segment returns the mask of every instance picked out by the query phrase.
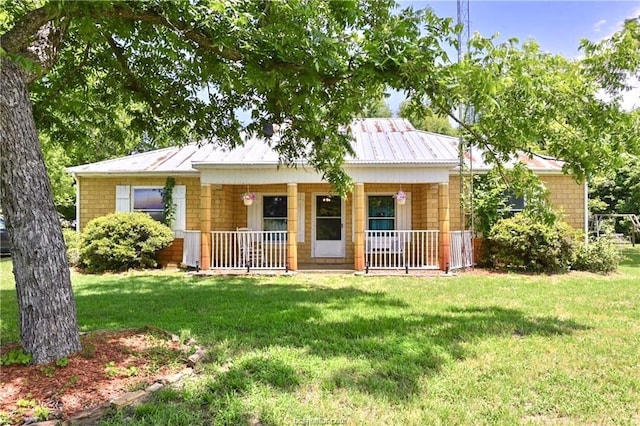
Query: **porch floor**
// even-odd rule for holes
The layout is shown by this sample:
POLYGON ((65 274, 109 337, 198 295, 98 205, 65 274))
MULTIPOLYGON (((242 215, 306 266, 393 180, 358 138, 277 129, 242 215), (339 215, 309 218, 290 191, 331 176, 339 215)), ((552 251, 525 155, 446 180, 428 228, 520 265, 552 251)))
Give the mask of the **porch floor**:
POLYGON ((364 271, 357 271, 347 265, 326 265, 320 266, 316 264, 309 265, 300 265, 298 270, 286 272, 283 270, 253 269, 248 272, 244 269, 217 269, 201 270, 197 272, 193 271, 189 272, 191 275, 204 277, 209 276, 244 276, 248 275, 263 276, 271 276, 292 275, 315 274, 349 275, 366 276, 414 276, 427 277, 450 276, 455 275, 455 273, 446 274, 445 272, 438 270, 410 269, 407 275, 404 269, 382 269, 370 270, 368 274, 364 271))

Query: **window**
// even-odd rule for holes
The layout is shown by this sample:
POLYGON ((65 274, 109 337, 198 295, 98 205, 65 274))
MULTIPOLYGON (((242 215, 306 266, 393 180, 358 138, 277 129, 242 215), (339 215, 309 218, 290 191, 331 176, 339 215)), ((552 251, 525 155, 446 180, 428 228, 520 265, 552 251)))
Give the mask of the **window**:
POLYGON ((266 231, 287 231, 287 196, 263 196, 263 229, 266 231))
POLYGON ((158 187, 159 188, 133 188, 132 192, 133 204, 132 210, 136 212, 142 212, 147 213, 155 220, 162 222, 164 218, 164 205, 162 199, 162 193, 161 195, 162 188, 158 187))
POLYGON ((368 196, 368 230, 395 230, 396 215, 395 206, 395 201, 392 195, 387 196, 368 196))
POLYGON ((517 197, 512 191, 507 191, 506 196, 508 201, 506 202, 508 210, 507 217, 511 217, 517 213, 522 212, 524 208, 525 202, 523 197, 517 197))

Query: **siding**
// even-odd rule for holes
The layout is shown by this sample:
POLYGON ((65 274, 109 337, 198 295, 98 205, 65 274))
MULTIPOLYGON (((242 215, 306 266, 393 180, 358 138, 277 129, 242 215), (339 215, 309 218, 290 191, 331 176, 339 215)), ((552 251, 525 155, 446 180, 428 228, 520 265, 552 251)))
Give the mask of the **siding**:
MULTIPOLYGON (((91 177, 79 177, 80 187, 80 229, 83 229, 90 220, 111 213, 115 212, 115 189, 117 185, 142 186, 164 186, 167 177, 149 178, 123 177, 91 177)), ((188 208, 191 206, 199 206, 200 188, 199 178, 187 178, 175 177, 176 185, 186 185, 186 229, 195 230, 200 228, 199 219, 199 209, 188 208)))

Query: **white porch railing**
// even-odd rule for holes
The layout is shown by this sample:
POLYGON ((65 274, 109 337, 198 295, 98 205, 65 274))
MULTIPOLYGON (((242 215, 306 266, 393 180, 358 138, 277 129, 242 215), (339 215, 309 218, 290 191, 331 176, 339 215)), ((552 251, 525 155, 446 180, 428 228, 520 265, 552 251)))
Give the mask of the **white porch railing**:
POLYGON ((212 246, 211 269, 287 269, 287 231, 212 231, 212 246))
POLYGON ((184 240, 183 241, 183 255, 182 264, 187 266, 199 268, 202 265, 199 265, 201 256, 201 231, 195 231, 185 230, 187 231, 182 231, 184 240))
POLYGON ((365 230, 365 259, 366 273, 371 269, 404 269, 407 274, 409 269, 439 269, 439 258, 438 245, 439 230, 409 230, 383 231, 365 230))
POLYGON ((473 266, 473 250, 472 231, 452 231, 450 234, 450 270, 457 269, 473 266))

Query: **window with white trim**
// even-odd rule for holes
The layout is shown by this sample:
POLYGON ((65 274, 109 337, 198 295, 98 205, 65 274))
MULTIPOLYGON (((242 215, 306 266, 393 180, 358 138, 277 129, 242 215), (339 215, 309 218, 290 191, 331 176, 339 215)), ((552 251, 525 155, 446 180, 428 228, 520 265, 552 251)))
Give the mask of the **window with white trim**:
POLYGON ((162 198, 162 187, 132 187, 132 211, 146 213, 156 220, 162 222, 164 218, 164 206, 162 198))
POLYGON ((368 197, 368 215, 367 222, 369 230, 396 230, 396 205, 395 200, 392 195, 372 195, 368 197))
MULTIPOLYGON (((262 208, 263 212, 263 230, 268 231, 287 231, 287 195, 278 195, 276 196, 263 196, 262 208)), ((286 240, 286 233, 281 239, 286 240)), ((274 239, 279 239, 279 237, 274 237, 274 239)))

